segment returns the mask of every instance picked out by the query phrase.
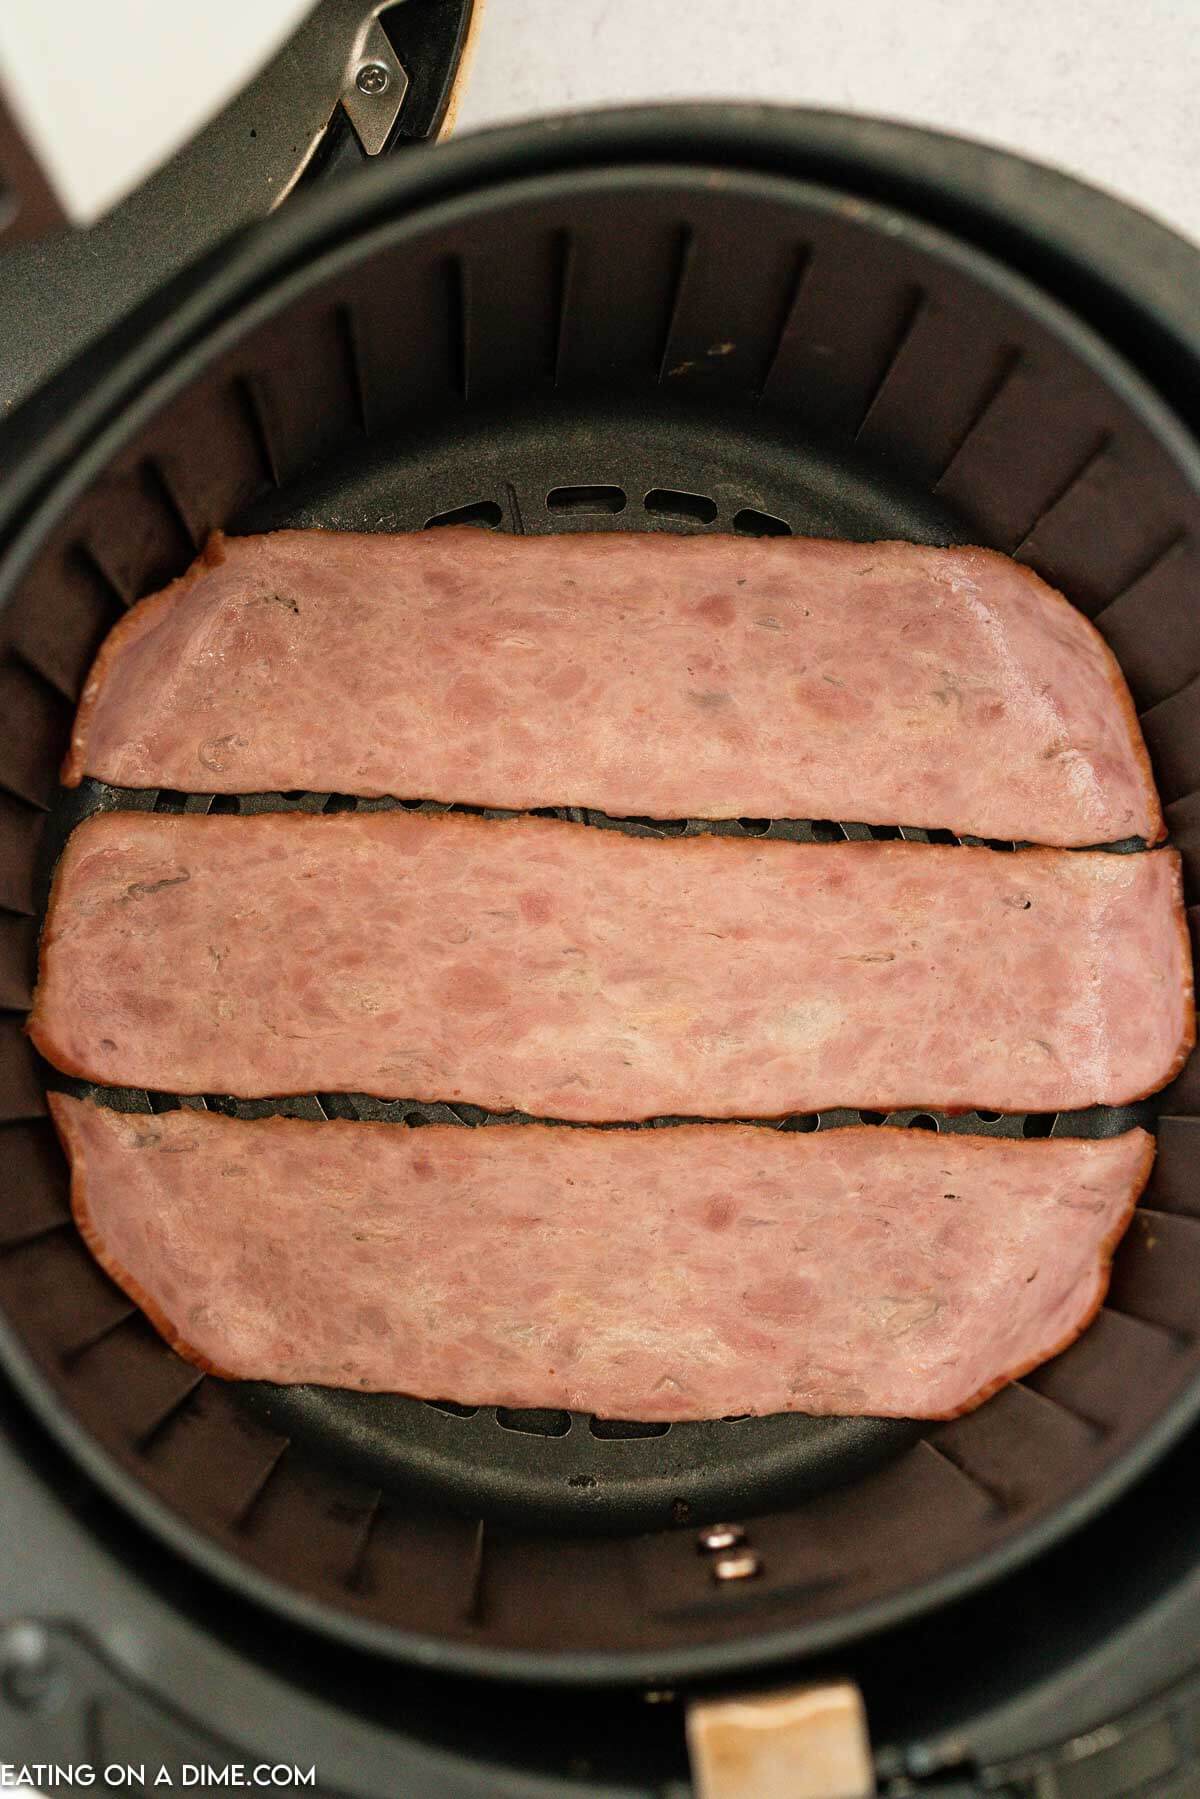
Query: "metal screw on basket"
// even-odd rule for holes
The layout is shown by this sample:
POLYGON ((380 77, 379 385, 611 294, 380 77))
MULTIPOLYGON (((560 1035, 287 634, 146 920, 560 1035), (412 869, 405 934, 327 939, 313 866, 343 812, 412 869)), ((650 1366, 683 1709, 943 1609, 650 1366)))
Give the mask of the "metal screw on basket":
POLYGON ((747 1548, 737 1550, 718 1556, 713 1565, 713 1578, 719 1582, 742 1580, 754 1577, 763 1572, 761 1559, 755 1550, 747 1548))
POLYGON ((731 1549, 745 1542, 746 1534, 744 1529, 741 1525, 721 1523, 708 1527, 700 1534, 698 1546, 701 1552, 715 1553, 731 1549))
POLYGON ((391 138, 409 89, 409 78, 378 18, 373 16, 357 38, 347 62, 341 98, 342 104, 365 155, 371 158, 383 152, 391 138))
POLYGON ((356 86, 362 94, 373 97, 385 93, 390 83, 390 71, 380 62, 369 62, 362 65, 356 73, 356 86))

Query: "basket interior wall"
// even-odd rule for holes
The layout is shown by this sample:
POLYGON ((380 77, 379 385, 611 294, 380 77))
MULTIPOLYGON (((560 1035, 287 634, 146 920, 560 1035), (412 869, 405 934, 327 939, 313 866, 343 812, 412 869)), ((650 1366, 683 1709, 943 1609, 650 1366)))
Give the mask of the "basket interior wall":
MULTIPOLYGON (((64 808, 56 779, 74 704, 96 644, 128 605, 182 570, 211 529, 293 523, 399 530, 459 516, 493 529, 761 531, 986 543, 1026 560, 1092 616, 1121 659, 1140 713, 1193 902, 1200 894, 1200 623, 1196 477, 1182 436, 1047 309, 912 226, 820 190, 725 175, 622 171, 501 198, 390 231, 302 280, 222 345, 62 514, 12 592, 0 630, 0 1303, 55 1395, 128 1471, 208 1539, 327 1604, 419 1633, 502 1646, 663 1650, 795 1622, 815 1628, 991 1549, 1120 1466, 1146 1432, 1200 1390, 1194 1298, 1200 1276, 1200 1080, 1193 1061, 1156 1107, 1159 1156, 1150 1191, 1117 1257, 1109 1303, 1082 1342, 966 1419, 928 1431, 780 1418, 606 1434, 567 1414, 497 1416, 390 1401, 331 1413, 321 1396, 238 1391, 183 1365, 97 1269, 68 1223, 65 1168, 46 1119, 44 1070, 22 1036, 47 871, 66 824, 97 803, 207 810, 211 795, 86 793, 64 808), (716 1585, 691 1529, 719 1511, 745 1519, 764 1571, 752 1582, 716 1585)), ((932 1120, 944 1128, 1039 1133, 1118 1129, 1126 1117, 1094 1114, 1054 1120, 932 1120)), ((741 821, 729 830, 820 837, 863 834, 853 821, 741 821)), ((335 808, 339 795, 271 795, 233 804, 335 808)), ((312 1096, 311 1107, 366 1117, 368 1102, 312 1096)), ((395 1120, 442 1116, 396 1097, 395 1120)))

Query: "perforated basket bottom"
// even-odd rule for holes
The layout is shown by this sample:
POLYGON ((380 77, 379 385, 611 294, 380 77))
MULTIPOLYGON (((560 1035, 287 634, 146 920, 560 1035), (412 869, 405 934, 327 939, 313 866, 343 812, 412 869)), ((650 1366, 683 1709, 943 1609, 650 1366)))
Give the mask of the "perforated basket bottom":
MULTIPOLYGON (((742 1517, 852 1482, 912 1446, 922 1427, 902 1421, 782 1416, 668 1425, 601 1421, 565 1412, 472 1408, 330 1389, 245 1383, 235 1391, 254 1419, 355 1480, 485 1517, 564 1531, 644 1529, 731 1514, 742 1517)), ((929 542, 973 541, 971 532, 926 496, 916 497, 846 460, 761 434, 703 425, 703 463, 695 460, 700 435, 649 418, 631 423, 627 408, 620 417, 594 413, 530 425, 491 422, 472 439, 456 434, 397 460, 380 450, 301 489, 269 496, 232 527, 242 531, 294 526, 386 531, 462 522, 517 531, 635 529, 815 534, 867 540, 889 536, 929 542)), ((473 1108, 329 1093, 268 1102, 100 1090, 51 1074, 51 1084, 125 1108, 163 1110, 183 1104, 247 1118, 276 1114, 486 1127, 515 1122, 473 1108)), ((358 801, 339 794, 279 793, 242 797, 125 792, 90 781, 58 802, 47 837, 42 891, 68 831, 93 810, 129 807, 167 812, 339 811, 353 809, 476 810, 411 800, 358 801)), ((826 821, 615 821, 593 812, 562 808, 553 814, 593 827, 656 835, 714 833, 825 842, 891 837, 950 842, 949 832, 826 821)), ((910 1109, 886 1115, 886 1122, 920 1128, 1005 1136, 1099 1135, 1154 1121, 1154 1105, 1062 1115, 1008 1116, 977 1112, 951 1118, 910 1109)), ((839 1109, 761 1127, 805 1131, 884 1121, 884 1115, 839 1109)), ((643 1128, 665 1128, 678 1121, 661 1118, 643 1128)))

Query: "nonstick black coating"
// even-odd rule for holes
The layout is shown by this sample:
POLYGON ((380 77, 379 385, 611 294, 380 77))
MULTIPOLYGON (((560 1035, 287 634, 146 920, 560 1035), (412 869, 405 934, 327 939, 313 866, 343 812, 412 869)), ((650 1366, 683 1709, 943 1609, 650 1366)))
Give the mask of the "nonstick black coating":
MULTIPOLYGON (((42 473, 21 477, 46 503, 11 540, 6 574, 30 565, 9 617, 23 710, 0 773, 26 808, 53 802, 55 756, 100 622, 180 567, 207 526, 298 521, 383 530, 465 513, 491 527, 747 529, 988 542, 1024 556, 1113 631, 1167 774, 1164 797, 1186 807, 1185 731, 1167 707, 1200 641, 1173 629, 1170 669, 1158 633, 1182 619, 1198 480, 1194 445, 1137 378, 1079 324, 977 253, 858 197, 750 172, 638 163, 636 152, 590 173, 575 143, 571 175, 544 167, 519 190, 488 189, 505 171, 487 160, 441 210, 389 219, 314 207, 308 233, 283 220, 274 234, 283 287, 255 297, 269 266, 253 246, 223 263, 136 352, 139 376, 111 375, 112 436, 70 456, 42 473)), ((828 1426, 766 1420, 758 1453, 742 1454, 747 1424, 714 1425, 694 1447, 693 1490, 671 1494, 671 1527, 644 1537, 546 1535, 533 1520, 565 1529, 661 1520, 676 1437, 596 1439, 579 1419, 558 1437, 401 1405, 390 1415, 448 1446, 453 1472, 394 1452, 386 1409, 371 1417, 319 1396, 248 1395, 193 1376, 115 1298, 61 1220, 63 1170, 37 1121, 37 1069, 11 1079, 7 1101, 27 1162, 25 1228, 0 1271, 0 1351, 34 1405, 129 1508, 202 1564, 290 1615, 372 1646, 511 1675, 612 1678, 826 1646, 966 1589, 1043 1546, 1119 1488, 1189 1421, 1200 1398, 1191 1299, 1200 1253, 1180 1174, 1195 1151, 1176 1118, 1161 1126, 1160 1188, 1119 1256, 1112 1302, 1080 1346, 970 1417, 910 1441, 856 1425, 831 1458, 815 1449, 828 1426), (762 1576, 742 1590, 715 1585, 690 1527, 733 1500, 762 1555, 762 1576), (559 1482, 591 1474, 572 1511, 559 1482), (429 1508, 434 1490, 461 1508, 429 1508)), ((52 853, 53 829, 18 814, 34 862, 52 853)), ((1092 1115, 1056 1128, 1113 1128, 1092 1115)))

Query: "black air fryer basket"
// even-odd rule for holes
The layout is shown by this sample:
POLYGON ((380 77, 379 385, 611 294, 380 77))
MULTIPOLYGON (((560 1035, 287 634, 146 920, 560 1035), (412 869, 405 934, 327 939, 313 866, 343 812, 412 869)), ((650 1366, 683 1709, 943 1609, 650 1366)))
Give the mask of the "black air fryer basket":
MULTIPOLYGON (((1081 1342, 965 1419, 930 1427, 867 1420, 741 1419, 673 1427, 222 1383, 183 1363, 97 1268, 68 1220, 66 1168, 45 1114, 46 1069, 21 1033, 48 876, 68 828, 97 806, 177 811, 343 810, 345 795, 122 793, 91 782, 65 801, 56 780, 76 697, 98 641, 129 604, 183 570, 210 531, 297 525, 392 531, 459 521, 506 531, 675 530, 985 543, 1028 563, 1097 621, 1129 678, 1190 885, 1200 849, 1199 357, 1195 263, 1163 233, 1057 178, 915 133, 813 115, 682 109, 499 134, 378 169, 296 202, 183 277, 24 411, 0 446, 0 1002, 0 1360, 21 1404, 153 1553, 321 1646, 502 1681, 662 1685, 780 1666, 846 1665, 870 1639, 995 1583, 1100 1515, 1186 1433, 1200 1407, 1200 1140, 1190 1067, 1166 1094, 1129 1110, 1048 1117, 890 1115, 913 1127, 1030 1136, 1156 1128, 1159 1157, 1149 1193, 1116 1259, 1109 1302, 1081 1342), (702 1528, 734 1519, 746 1578, 722 1579, 702 1528)), ((320 1094, 247 1106, 214 1094, 183 1101, 254 1117, 272 1111, 504 1129, 477 1110, 320 1094)), ((742 820, 719 830, 811 840, 947 834, 836 821, 742 820)), ((875 1116, 844 1112, 782 1122, 804 1131, 875 1116)), ((180 1101, 138 1091, 111 1103, 158 1110, 180 1101)), ((619 827, 661 833, 710 827, 645 821, 619 827)))

